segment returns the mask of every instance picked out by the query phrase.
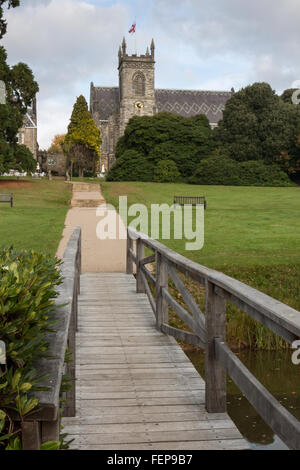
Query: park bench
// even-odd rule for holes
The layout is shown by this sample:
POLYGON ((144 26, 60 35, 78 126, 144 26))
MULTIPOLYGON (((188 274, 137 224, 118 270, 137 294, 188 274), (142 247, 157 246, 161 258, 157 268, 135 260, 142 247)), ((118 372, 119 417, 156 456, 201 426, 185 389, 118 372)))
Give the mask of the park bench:
POLYGON ((174 196, 174 205, 178 204, 179 205, 190 205, 194 206, 199 205, 204 205, 204 209, 206 209, 207 205, 206 200, 204 196, 174 196))
POLYGON ((10 203, 11 207, 13 207, 13 195, 11 194, 6 194, 2 193, 2 195, 0 192, 0 203, 10 203))

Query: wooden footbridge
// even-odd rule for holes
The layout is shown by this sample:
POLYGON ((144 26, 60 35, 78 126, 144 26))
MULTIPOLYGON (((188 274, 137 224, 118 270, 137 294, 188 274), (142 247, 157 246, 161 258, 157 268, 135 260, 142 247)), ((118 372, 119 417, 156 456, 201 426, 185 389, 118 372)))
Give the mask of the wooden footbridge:
POLYGON ((300 337, 300 313, 285 305, 225 275, 192 262, 155 241, 147 238, 132 229, 128 228, 127 273, 80 274, 80 229, 76 228, 71 237, 65 253, 62 269, 64 280, 59 293, 58 304, 69 302, 58 315, 59 322, 55 339, 50 339, 53 356, 52 364, 41 362, 40 369, 50 371, 50 392, 39 392, 40 408, 22 424, 24 448, 38 449, 42 441, 58 439, 60 419, 59 414, 59 393, 67 344, 74 360, 66 366, 69 374, 76 379, 75 386, 66 395, 63 423, 65 432, 74 439, 71 449, 133 449, 140 450, 247 449, 248 445, 226 413, 226 372, 230 376, 276 434, 292 449, 300 449, 300 424, 253 376, 226 345, 225 315, 227 301, 232 303, 291 343, 300 337), (206 355, 206 382, 201 378, 174 338, 205 348, 206 355), (200 309, 188 290, 185 283, 189 277, 205 287, 206 295, 205 315, 200 309), (170 307, 186 324, 190 332, 177 329, 169 325, 168 314, 170 307), (171 294, 168 286, 170 277, 183 302, 179 303, 171 294), (155 272, 148 267, 155 262, 155 272), (136 277, 132 274, 136 265, 136 277), (150 254, 145 254, 145 246, 150 254))

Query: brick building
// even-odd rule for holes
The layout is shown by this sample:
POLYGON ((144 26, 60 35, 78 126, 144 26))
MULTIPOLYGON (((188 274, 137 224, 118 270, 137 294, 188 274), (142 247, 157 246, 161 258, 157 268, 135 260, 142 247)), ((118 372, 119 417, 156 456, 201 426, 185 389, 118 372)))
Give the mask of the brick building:
POLYGON ((158 112, 165 111, 188 117, 200 114, 205 114, 209 120, 211 126, 215 128, 221 118, 226 102, 231 97, 231 92, 217 91, 182 90, 168 89, 155 89, 155 48, 153 40, 145 55, 128 55, 125 37, 118 53, 119 61, 119 87, 98 87, 91 83, 90 92, 90 110, 95 122, 100 129, 102 140, 100 165, 107 170, 114 163, 116 143, 123 134, 126 126, 130 118, 135 115, 144 116, 151 116, 158 112))

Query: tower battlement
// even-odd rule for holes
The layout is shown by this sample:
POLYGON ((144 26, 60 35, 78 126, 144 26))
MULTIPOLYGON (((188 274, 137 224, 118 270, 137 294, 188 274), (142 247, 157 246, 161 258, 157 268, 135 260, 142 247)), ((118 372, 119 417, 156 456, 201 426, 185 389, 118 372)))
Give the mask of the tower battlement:
POLYGON ((124 36, 122 44, 119 48, 118 56, 119 58, 119 68, 120 68, 123 62, 131 62, 129 61, 136 62, 147 62, 154 63, 154 55, 155 49, 154 42, 153 38, 152 40, 150 48, 151 52, 149 51, 149 47, 147 47, 146 52, 145 54, 130 54, 132 55, 127 54, 127 44, 124 36))
POLYGON ((128 54, 126 41, 124 37, 118 52, 119 66, 118 64, 119 87, 96 87, 91 83, 90 100, 90 109, 93 117, 100 129, 102 138, 101 153, 101 161, 108 170, 115 160, 115 152, 118 140, 124 133, 128 121, 134 116, 152 116, 159 112, 168 112, 180 115, 184 117, 189 117, 201 114, 206 115, 209 120, 211 127, 216 127, 222 116, 226 101, 230 98, 231 93, 223 91, 181 90, 173 89, 155 89, 155 47, 153 38, 151 43, 144 54, 128 54))

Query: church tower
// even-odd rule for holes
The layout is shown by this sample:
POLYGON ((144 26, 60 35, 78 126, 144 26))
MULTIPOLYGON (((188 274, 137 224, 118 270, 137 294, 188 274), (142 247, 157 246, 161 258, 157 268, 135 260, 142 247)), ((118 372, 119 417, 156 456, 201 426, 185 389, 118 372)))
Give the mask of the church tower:
POLYGON ((156 114, 156 109, 154 83, 155 66, 154 56, 155 48, 153 39, 149 50, 147 46, 146 54, 138 56, 138 54, 128 55, 125 37, 119 50, 119 82, 120 104, 120 136, 122 136, 129 120, 133 115, 141 116, 145 115, 150 116, 156 114))

